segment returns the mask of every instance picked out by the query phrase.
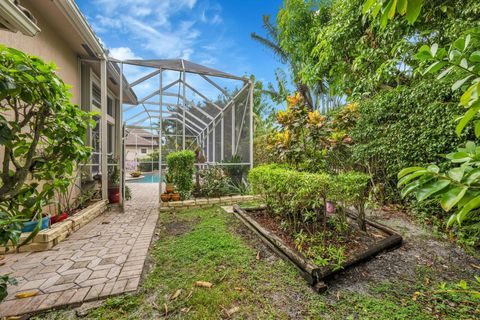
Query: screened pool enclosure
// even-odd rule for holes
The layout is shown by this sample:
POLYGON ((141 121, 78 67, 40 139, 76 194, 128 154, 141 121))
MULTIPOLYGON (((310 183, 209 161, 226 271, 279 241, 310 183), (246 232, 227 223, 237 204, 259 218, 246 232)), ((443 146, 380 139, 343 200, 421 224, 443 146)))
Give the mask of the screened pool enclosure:
MULTIPOLYGON (((124 73, 128 79, 120 78, 119 89, 119 101, 123 101, 120 117, 124 127, 120 136, 123 145, 119 163, 121 179, 121 190, 124 191, 126 170, 141 166, 143 171, 150 171, 159 175, 159 187, 162 191, 162 178, 164 171, 168 169, 166 165, 166 157, 171 151, 188 150, 196 151, 199 156, 197 166, 202 167, 216 165, 249 168, 253 165, 253 82, 245 77, 240 77, 181 59, 167 60, 130 60, 122 61, 111 59, 111 61, 118 64, 120 74, 124 73), (125 144, 127 134, 140 131, 145 133, 152 146, 138 152, 139 147, 125 144), (134 103, 125 101, 124 96, 126 91, 134 92, 137 97, 134 103), (127 159, 128 152, 135 150, 133 159, 127 159)), ((125 192, 121 192, 121 204, 125 192)))

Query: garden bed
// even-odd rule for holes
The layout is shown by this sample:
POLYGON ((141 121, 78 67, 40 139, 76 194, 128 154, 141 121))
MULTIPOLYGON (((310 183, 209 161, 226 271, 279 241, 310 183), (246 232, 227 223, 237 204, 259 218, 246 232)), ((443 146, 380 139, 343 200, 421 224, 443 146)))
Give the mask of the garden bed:
POLYGON ((210 207, 216 205, 231 205, 243 202, 256 200, 260 198, 259 196, 251 195, 236 195, 234 196, 228 196, 205 198, 198 198, 187 200, 181 201, 177 201, 161 202, 160 211, 171 211, 187 209, 191 208, 195 208, 210 207))
MULTIPOLYGON (((382 251, 399 246, 402 242, 402 237, 393 230, 381 224, 366 220, 367 226, 367 232, 362 232, 352 226, 354 224, 349 222, 349 226, 352 230, 347 242, 345 242, 345 252, 344 259, 337 261, 336 265, 331 264, 320 266, 313 259, 306 256, 303 252, 308 252, 310 248, 308 244, 299 245, 295 243, 290 231, 282 227, 279 221, 266 214, 266 207, 249 208, 245 208, 235 205, 234 210, 235 215, 250 229, 258 235, 260 239, 282 258, 295 266, 307 282, 317 290, 320 291, 326 290, 325 279, 342 270, 373 257, 382 251), (302 253, 296 249, 301 247, 302 253)), ((338 243, 334 234, 331 238, 323 240, 334 247, 338 243)), ((356 219, 355 213, 347 211, 348 220, 356 219)))
MULTIPOLYGON (((50 226, 50 228, 42 230, 34 237, 30 243, 19 248, 19 252, 34 252, 47 250, 53 247, 66 238, 71 234, 79 229, 101 214, 107 209, 108 201, 106 200, 102 200, 94 202, 87 207, 64 220, 50 226)), ((0 247, 0 254, 9 253, 15 253, 16 251, 14 247, 10 247, 7 252, 4 247, 0 247)), ((19 242, 20 243, 30 235, 29 231, 21 234, 19 242)))

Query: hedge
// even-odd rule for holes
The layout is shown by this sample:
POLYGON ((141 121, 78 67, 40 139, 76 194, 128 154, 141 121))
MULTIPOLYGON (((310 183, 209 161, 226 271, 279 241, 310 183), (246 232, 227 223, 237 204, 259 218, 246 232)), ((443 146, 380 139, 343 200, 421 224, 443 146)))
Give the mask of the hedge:
POLYGON ((327 200, 336 201, 345 205, 353 205, 359 212, 359 226, 364 230, 364 207, 368 194, 368 187, 369 175, 357 172, 349 172, 336 175, 331 175, 324 173, 312 173, 293 170, 280 165, 273 164, 260 166, 250 170, 248 177, 254 192, 263 195, 270 212, 275 215, 279 215, 287 219, 296 231, 301 227, 304 222, 319 221, 326 228, 326 204, 327 200))

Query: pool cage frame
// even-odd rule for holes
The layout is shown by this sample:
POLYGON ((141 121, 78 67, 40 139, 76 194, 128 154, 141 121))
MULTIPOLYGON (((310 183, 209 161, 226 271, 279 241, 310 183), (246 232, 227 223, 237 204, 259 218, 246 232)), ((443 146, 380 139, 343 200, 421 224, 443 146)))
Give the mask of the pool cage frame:
POLYGON ((120 124, 122 122, 120 162, 120 203, 123 207, 125 196, 125 131, 126 127, 150 130, 158 129, 158 142, 159 158, 158 163, 159 173, 159 203, 161 204, 160 196, 163 190, 162 179, 162 171, 165 166, 162 149, 164 135, 163 130, 164 121, 169 120, 181 125, 181 150, 189 150, 195 142, 205 156, 205 162, 195 164, 199 166, 219 165, 224 166, 231 165, 253 167, 253 93, 254 85, 251 79, 244 77, 239 77, 182 59, 164 60, 118 60, 109 58, 110 61, 118 64, 122 76, 125 64, 153 69, 149 73, 130 83, 124 84, 123 76, 119 77, 119 101, 123 101, 124 90, 130 90, 154 77, 159 77, 159 88, 132 104, 120 103, 120 124), (212 101, 188 82, 187 74, 195 74, 200 76, 226 98, 225 104, 221 107, 212 101), (231 143, 230 149, 232 157, 237 154, 244 127, 248 130, 248 161, 237 163, 228 163, 222 162, 226 155, 226 144, 231 143), (232 96, 212 78, 220 78, 238 81, 241 86, 239 90, 232 96), (214 107, 216 114, 209 113, 200 105, 188 100, 186 94, 187 87, 197 96, 203 99, 205 106, 209 105, 214 107), (179 79, 164 85, 164 71, 174 71, 179 72, 179 79), (225 116, 229 111, 231 118, 230 141, 226 141, 224 124, 225 116), (123 113, 142 105, 144 109, 123 121, 123 113), (177 97, 177 104, 169 103, 164 101, 164 96, 177 97), (236 115, 238 106, 244 109, 239 111, 242 115, 238 131, 236 115), (175 85, 179 86, 178 95, 166 91, 175 85), (217 142, 216 134, 220 134, 220 150, 216 150, 217 142), (244 103, 238 105, 238 99, 246 95, 244 103), (193 108, 201 114, 203 118, 192 113, 193 108), (193 138, 193 142, 187 145, 187 138, 193 138), (150 126, 141 125, 148 120, 150 121, 150 126), (152 126, 152 121, 158 123, 157 127, 152 126), (150 101, 158 96, 158 102, 150 101))

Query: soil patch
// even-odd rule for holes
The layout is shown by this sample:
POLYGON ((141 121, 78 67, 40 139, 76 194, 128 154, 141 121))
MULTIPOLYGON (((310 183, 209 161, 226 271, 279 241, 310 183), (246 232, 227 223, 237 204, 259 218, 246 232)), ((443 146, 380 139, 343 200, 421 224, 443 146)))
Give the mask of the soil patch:
POLYGON ((164 229, 165 233, 170 236, 178 236, 189 232, 193 230, 195 226, 198 222, 200 218, 196 218, 192 220, 179 220, 175 219, 174 221, 169 222, 165 224, 164 229))

